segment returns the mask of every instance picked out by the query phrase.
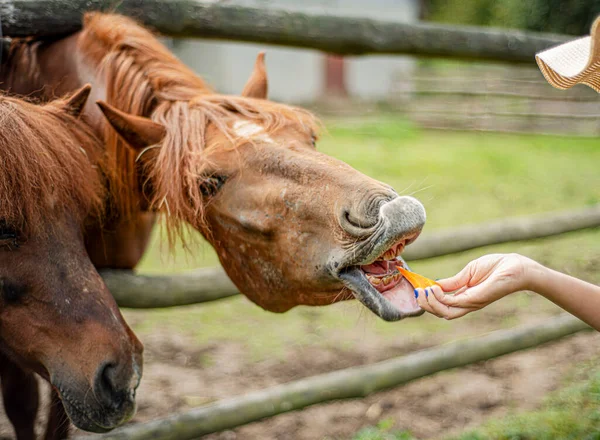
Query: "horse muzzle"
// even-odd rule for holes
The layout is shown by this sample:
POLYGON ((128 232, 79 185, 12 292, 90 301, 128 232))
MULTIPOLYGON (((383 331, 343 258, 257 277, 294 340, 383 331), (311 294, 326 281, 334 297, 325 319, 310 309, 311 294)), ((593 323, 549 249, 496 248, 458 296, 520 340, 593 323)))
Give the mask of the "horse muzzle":
POLYGON ((364 240, 347 253, 351 256, 344 264, 340 265, 336 275, 360 302, 379 317, 387 321, 396 321, 407 317, 418 316, 424 312, 419 306, 414 296, 413 288, 398 270, 398 267, 409 268, 401 256, 405 248, 417 239, 425 223, 426 215, 423 205, 412 197, 404 196, 395 198, 379 206, 380 218, 370 237, 364 240))

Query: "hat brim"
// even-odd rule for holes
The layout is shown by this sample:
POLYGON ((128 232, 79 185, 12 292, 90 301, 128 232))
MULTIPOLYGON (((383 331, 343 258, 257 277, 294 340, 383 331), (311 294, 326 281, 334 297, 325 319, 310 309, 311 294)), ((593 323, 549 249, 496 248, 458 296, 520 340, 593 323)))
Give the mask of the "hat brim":
POLYGON ((553 86, 560 89, 568 89, 577 84, 585 84, 600 93, 600 17, 595 20, 592 28, 591 35, 551 48, 536 55, 536 60, 541 71, 548 82, 553 86))

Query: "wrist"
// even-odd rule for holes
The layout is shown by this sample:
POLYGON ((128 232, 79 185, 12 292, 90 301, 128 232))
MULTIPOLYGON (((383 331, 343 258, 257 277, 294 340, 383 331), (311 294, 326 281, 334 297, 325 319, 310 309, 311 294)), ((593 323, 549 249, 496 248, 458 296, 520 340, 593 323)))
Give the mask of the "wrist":
POLYGON ((548 273, 547 275, 548 270, 546 267, 535 261, 525 257, 524 265, 525 267, 524 274, 525 272, 524 283, 524 289, 540 293, 543 291, 543 287, 547 279, 548 273))

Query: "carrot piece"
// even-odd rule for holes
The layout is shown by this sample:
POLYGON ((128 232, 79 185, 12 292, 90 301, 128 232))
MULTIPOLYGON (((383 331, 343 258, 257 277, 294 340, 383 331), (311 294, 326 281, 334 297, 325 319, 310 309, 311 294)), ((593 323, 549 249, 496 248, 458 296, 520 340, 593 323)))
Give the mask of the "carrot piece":
POLYGON ((399 266, 396 266, 400 272, 414 288, 426 288, 435 285, 439 285, 436 282, 423 276, 407 270, 399 266))

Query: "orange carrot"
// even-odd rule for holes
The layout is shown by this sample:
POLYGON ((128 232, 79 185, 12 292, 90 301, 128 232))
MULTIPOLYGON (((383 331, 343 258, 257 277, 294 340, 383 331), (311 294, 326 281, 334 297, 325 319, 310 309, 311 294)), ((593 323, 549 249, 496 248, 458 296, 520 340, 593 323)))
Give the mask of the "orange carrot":
POLYGON ((430 287, 434 285, 439 285, 436 282, 423 276, 407 270, 399 266, 397 267, 400 272, 414 288, 425 288, 430 287))

